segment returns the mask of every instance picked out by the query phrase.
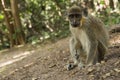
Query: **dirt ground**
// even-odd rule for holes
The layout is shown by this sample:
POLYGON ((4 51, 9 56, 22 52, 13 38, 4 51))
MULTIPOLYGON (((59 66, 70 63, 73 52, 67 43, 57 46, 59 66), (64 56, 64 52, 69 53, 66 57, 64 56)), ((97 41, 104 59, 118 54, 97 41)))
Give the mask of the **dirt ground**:
POLYGON ((61 40, 53 44, 41 45, 42 46, 36 45, 27 45, 22 47, 10 49, 11 50, 1 51, 0 56, 0 80, 120 80, 120 32, 115 30, 114 30, 110 32, 110 40, 109 53, 105 55, 105 60, 107 61, 103 61, 100 63, 96 63, 98 64, 90 66, 82 69, 78 69, 77 66, 75 69, 71 70, 70 71, 66 70, 66 66, 71 59, 71 57, 69 51, 69 47, 68 43, 69 41, 69 37, 61 40))

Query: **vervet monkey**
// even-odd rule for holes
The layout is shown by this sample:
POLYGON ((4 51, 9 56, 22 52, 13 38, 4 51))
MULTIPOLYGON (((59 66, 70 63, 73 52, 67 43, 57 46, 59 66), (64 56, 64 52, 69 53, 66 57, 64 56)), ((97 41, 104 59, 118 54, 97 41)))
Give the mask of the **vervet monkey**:
POLYGON ((99 62, 104 59, 104 55, 107 53, 108 45, 108 34, 102 21, 99 19, 95 17, 94 17, 88 13, 87 9, 85 8, 74 5, 75 6, 73 6, 69 9, 68 10, 68 14, 67 14, 69 21, 70 27, 69 25, 70 29, 70 30, 72 34, 72 38, 70 40, 70 52, 74 62, 73 66, 72 64, 69 64, 67 68, 68 68, 69 71, 71 69, 75 66, 77 66, 81 68, 82 67, 86 65, 90 65, 95 64, 98 62, 99 62))

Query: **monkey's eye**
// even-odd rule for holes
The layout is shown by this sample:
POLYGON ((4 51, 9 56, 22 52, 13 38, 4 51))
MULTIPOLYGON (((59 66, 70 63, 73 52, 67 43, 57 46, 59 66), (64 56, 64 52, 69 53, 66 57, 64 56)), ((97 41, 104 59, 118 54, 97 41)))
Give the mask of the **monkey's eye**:
POLYGON ((76 19, 77 18, 80 18, 81 16, 81 14, 75 14, 76 19))
POLYGON ((80 18, 81 16, 81 14, 71 14, 70 13, 69 18, 80 18))
POLYGON ((74 18, 74 15, 72 14, 68 16, 70 17, 68 18, 74 18))

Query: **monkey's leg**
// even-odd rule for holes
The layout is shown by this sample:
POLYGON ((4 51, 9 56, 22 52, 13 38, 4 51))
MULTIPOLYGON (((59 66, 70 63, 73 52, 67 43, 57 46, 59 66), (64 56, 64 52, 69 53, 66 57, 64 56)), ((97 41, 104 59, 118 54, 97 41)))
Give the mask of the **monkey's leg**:
POLYGON ((104 55, 107 53, 107 46, 106 46, 99 42, 98 47, 98 61, 100 62, 104 59, 104 55))
POLYGON ((98 61, 98 47, 97 49, 98 44, 97 41, 95 41, 91 43, 90 50, 88 54, 87 52, 87 60, 86 61, 87 65, 89 65, 96 64, 98 61))
POLYGON ((92 64, 94 64, 98 63, 98 59, 99 55, 97 54, 99 54, 98 49, 98 47, 95 52, 92 64))

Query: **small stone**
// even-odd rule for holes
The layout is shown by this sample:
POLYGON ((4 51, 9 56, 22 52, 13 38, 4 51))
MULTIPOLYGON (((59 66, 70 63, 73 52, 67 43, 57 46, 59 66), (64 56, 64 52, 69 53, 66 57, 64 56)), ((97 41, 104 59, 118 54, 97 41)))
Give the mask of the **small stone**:
POLYGON ((101 64, 104 64, 105 62, 106 61, 101 61, 101 64))
POLYGON ((96 63, 97 66, 101 65, 99 64, 101 63, 96 63))

